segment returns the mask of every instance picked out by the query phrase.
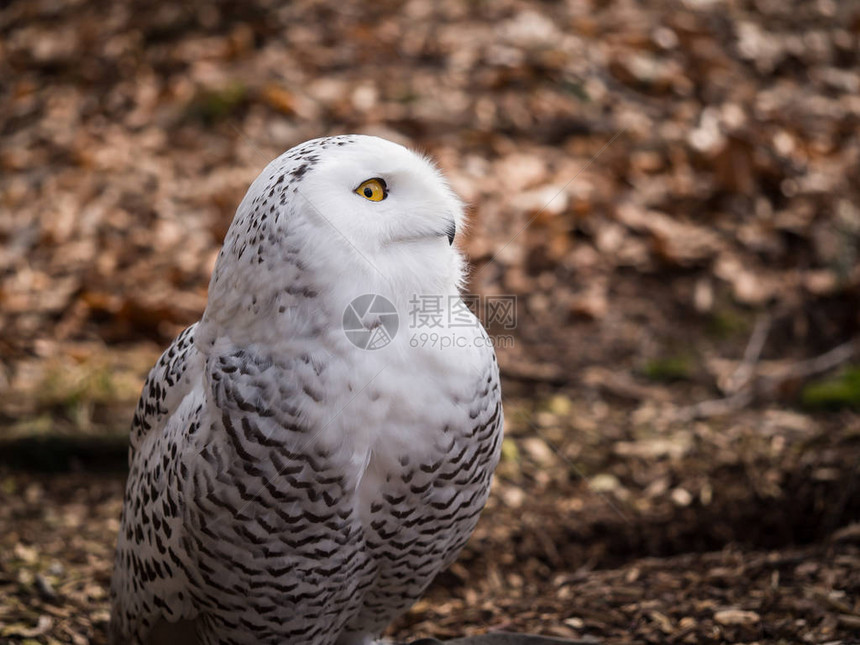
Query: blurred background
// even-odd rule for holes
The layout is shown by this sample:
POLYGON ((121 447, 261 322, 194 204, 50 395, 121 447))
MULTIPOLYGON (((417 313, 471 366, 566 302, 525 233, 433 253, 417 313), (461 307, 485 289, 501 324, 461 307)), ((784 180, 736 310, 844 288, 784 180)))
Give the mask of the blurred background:
POLYGON ((471 227, 459 242, 473 264, 469 293, 517 296, 516 323, 514 342, 498 349, 504 383, 507 439, 491 502, 466 552, 390 634, 447 637, 496 629, 530 631, 603 643, 844 642, 860 630, 860 346, 860 2, 853 0, 606 0, 334 1, 275 3, 14 0, 0 7, 0 642, 105 643, 107 592, 122 496, 128 426, 146 371, 175 334, 202 314, 212 263, 248 184, 273 157, 305 139, 348 131, 381 135, 432 155, 470 206, 471 227))

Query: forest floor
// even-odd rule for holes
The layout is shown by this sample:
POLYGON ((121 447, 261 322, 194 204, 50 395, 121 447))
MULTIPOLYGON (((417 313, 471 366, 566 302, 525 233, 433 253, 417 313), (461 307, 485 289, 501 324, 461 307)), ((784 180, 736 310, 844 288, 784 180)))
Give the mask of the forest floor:
POLYGON ((491 499, 475 534, 458 561, 390 632, 394 638, 449 637, 495 630, 525 631, 605 643, 860 643, 860 341, 860 6, 857 2, 734 0, 555 2, 357 2, 231 3, 55 2, 7 2, 0 10, 0 563, 0 643, 106 643, 109 580, 122 497, 128 425, 146 371, 173 336, 200 315, 217 250, 247 185, 269 160, 303 139, 348 131, 380 134, 428 152, 470 206, 471 227, 458 241, 473 265, 468 291, 483 296, 516 296, 515 319, 485 321, 500 343, 507 435, 491 499))

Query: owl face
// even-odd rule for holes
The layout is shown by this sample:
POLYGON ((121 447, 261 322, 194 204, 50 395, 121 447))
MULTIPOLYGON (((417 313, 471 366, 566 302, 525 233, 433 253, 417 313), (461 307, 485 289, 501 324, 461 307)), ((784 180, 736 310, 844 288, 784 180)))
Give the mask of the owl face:
POLYGON ((307 217, 329 233, 340 234, 360 251, 374 257, 403 249, 416 249, 418 245, 439 249, 442 255, 451 244, 463 211, 461 203, 452 192, 439 171, 427 160, 399 145, 376 137, 361 136, 352 138, 351 143, 326 152, 298 186, 297 196, 307 217))

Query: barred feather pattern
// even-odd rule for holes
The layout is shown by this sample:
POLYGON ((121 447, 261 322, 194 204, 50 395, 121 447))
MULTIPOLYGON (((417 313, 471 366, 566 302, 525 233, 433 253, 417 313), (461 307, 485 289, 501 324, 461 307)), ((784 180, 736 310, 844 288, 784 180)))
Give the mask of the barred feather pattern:
POLYGON ((463 262, 447 238, 462 209, 432 166, 399 146, 370 137, 333 137, 303 144, 274 161, 254 183, 239 208, 215 268, 204 319, 180 333, 149 373, 132 423, 129 470, 112 584, 111 642, 144 644, 176 623, 191 622, 199 643, 264 643, 322 645, 367 645, 418 599, 439 572, 448 567, 469 538, 486 501, 501 445, 503 422, 498 368, 490 340, 479 323, 458 331, 464 348, 415 348, 402 333, 387 348, 367 352, 352 345, 339 325, 345 302, 359 294, 392 287, 391 297, 401 311, 410 293, 441 293, 456 300, 463 262), (389 217, 351 190, 366 176, 390 176, 389 217), (358 213, 336 223, 353 240, 345 246, 331 230, 341 205, 358 213), (323 219, 311 202, 329 209, 323 219), (331 185, 345 186, 342 197, 331 185))
POLYGON ((345 633, 377 633, 419 598, 434 577, 451 563, 470 536, 487 497, 491 476, 499 455, 502 420, 496 363, 476 380, 461 430, 447 425, 437 429, 432 451, 419 460, 407 453, 397 456, 398 470, 386 474, 368 508, 361 509, 349 458, 308 441, 311 432, 288 406, 270 408, 264 403, 275 397, 288 402, 292 394, 276 384, 288 381, 277 374, 285 370, 304 372, 301 389, 312 392, 325 372, 309 366, 309 358, 298 359, 299 367, 240 350, 208 364, 212 398, 221 416, 204 415, 203 397, 189 396, 158 435, 145 436, 145 430, 165 414, 164 405, 199 355, 193 347, 193 326, 177 339, 150 375, 133 425, 139 453, 132 459, 113 590, 115 639, 141 643, 155 621, 197 618, 201 643, 334 643, 345 633))

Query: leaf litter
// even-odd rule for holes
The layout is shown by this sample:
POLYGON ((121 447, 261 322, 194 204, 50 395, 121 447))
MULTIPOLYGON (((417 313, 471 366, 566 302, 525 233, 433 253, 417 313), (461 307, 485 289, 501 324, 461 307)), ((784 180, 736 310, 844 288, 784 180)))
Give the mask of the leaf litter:
POLYGON ((379 134, 431 153, 470 206, 472 226, 460 243, 472 260, 471 292, 517 295, 517 321, 513 343, 497 350, 505 381, 508 437, 490 505, 462 558, 392 630, 394 637, 450 637, 504 628, 607 643, 850 642, 860 630, 860 512, 857 359, 860 223, 860 9, 855 2, 652 0, 645 2, 373 2, 216 3, 54 2, 10 2, 0 9, 0 415, 0 453, 0 641, 105 643, 110 569, 122 493, 122 459, 80 439, 123 438, 145 371, 172 336, 200 315, 218 247, 248 183, 268 160, 301 140, 350 130, 379 134), (46 461, 46 444, 64 448, 46 461))

